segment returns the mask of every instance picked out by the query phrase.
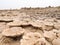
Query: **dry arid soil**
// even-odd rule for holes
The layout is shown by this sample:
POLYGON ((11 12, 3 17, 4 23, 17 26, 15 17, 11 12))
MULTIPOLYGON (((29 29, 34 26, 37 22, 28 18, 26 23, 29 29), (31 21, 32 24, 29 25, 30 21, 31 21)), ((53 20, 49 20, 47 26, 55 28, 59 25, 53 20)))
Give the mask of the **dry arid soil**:
POLYGON ((0 10, 0 45, 60 45, 60 7, 48 7, 44 8, 26 8, 16 9, 4 10, 0 10))

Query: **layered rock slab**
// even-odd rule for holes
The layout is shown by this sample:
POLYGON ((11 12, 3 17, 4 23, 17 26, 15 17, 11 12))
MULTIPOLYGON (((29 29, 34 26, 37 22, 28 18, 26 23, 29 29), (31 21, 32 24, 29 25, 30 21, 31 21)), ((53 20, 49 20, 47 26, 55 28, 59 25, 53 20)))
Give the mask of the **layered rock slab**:
POLYGON ((2 33, 3 36, 10 37, 14 37, 19 36, 23 34, 25 30, 20 27, 12 27, 14 28, 9 28, 4 30, 2 33))

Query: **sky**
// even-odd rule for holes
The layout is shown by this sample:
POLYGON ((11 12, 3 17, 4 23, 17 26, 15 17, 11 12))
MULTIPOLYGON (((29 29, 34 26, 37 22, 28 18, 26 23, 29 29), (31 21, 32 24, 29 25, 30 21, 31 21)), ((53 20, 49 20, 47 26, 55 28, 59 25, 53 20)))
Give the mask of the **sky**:
POLYGON ((18 9, 24 7, 41 7, 54 6, 60 6, 60 0, 0 0, 0 9, 18 9))

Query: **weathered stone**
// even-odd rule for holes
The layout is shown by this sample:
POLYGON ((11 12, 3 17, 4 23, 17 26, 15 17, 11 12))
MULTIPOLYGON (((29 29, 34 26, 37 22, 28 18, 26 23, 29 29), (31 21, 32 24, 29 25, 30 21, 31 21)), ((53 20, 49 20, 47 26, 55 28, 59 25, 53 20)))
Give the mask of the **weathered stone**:
POLYGON ((57 23, 60 23, 60 20, 57 20, 57 23))
POLYGON ((54 22, 58 20, 55 18, 47 18, 43 21, 54 22))
POLYGON ((20 45, 19 41, 15 41, 14 38, 10 38, 6 37, 3 36, 0 40, 0 45, 20 45))
POLYGON ((12 22, 14 20, 11 18, 5 17, 1 17, 0 20, 0 22, 12 22))
POLYGON ((58 39, 54 39, 52 42, 53 45, 60 45, 60 38, 56 38, 58 39))
POLYGON ((55 23, 54 26, 55 29, 60 29, 60 23, 55 23))
POLYGON ((36 27, 41 28, 44 24, 42 22, 38 22, 34 21, 36 22, 31 21, 31 22, 28 23, 30 24, 34 27, 36 27))
POLYGON ((44 39, 46 38, 40 37, 42 36, 38 33, 28 33, 24 35, 20 42, 21 44, 19 45, 52 45, 47 41, 44 39))
POLYGON ((51 30, 51 31, 57 34, 60 32, 58 31, 60 30, 55 29, 51 30))
POLYGON ((9 26, 20 26, 22 24, 15 22, 11 22, 6 24, 9 26))
POLYGON ((29 22, 29 25, 30 23, 33 27, 37 27, 43 30, 49 30, 53 29, 53 23, 49 22, 43 22, 45 21, 39 22, 41 21, 37 22, 36 21, 34 22, 29 22))
POLYGON ((53 22, 44 21, 44 24, 48 26, 53 26, 54 25, 53 22))
POLYGON ((44 31, 44 37, 49 41, 51 41, 56 38, 56 33, 55 33, 52 31, 44 31))
POLYGON ((48 31, 54 29, 52 28, 54 27, 50 26, 43 25, 42 28, 42 30, 47 30, 48 31))
POLYGON ((60 38, 60 30, 58 30, 57 36, 60 38))
POLYGON ((12 9, 8 10, 0 10, 0 33, 1 31, 0 36, 0 45, 60 45, 60 7, 53 7, 49 6, 49 8, 24 8, 17 10, 19 9, 14 9, 10 10, 12 9))
POLYGON ((23 29, 19 27, 11 27, 13 28, 8 28, 3 31, 2 34, 3 36, 10 37, 14 37, 22 35, 24 33, 24 29, 23 29))
MULTIPOLYGON (((40 38, 39 41, 40 45, 53 45, 49 42, 44 38, 40 38)), ((37 42, 36 44, 38 45, 37 42)))
POLYGON ((42 27, 43 30, 52 30, 54 25, 53 22, 45 21, 43 22, 44 24, 42 27))
MULTIPOLYGON (((35 45, 33 44, 37 43, 40 38, 42 38, 42 35, 39 33, 35 33, 37 32, 33 33, 32 32, 25 34, 21 40, 20 42, 21 44, 19 45, 35 45)), ((40 44, 40 43, 39 42, 39 44, 40 44)), ((38 44, 36 44, 36 45, 37 45, 38 44)))
POLYGON ((4 22, 0 22, 0 34, 6 27, 7 29, 6 23, 4 22))
POLYGON ((15 27, 23 25, 23 26, 28 25, 29 25, 29 23, 22 21, 16 21, 18 22, 13 22, 7 23, 8 26, 15 27))

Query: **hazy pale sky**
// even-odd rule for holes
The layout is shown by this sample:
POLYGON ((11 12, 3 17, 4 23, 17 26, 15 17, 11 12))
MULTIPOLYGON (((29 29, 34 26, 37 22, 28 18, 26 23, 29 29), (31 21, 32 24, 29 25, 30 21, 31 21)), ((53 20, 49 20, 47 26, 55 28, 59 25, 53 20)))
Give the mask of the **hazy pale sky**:
POLYGON ((0 9, 7 9, 14 8, 15 10, 15 8, 28 7, 45 7, 50 5, 51 6, 60 6, 60 0, 0 0, 0 9))

